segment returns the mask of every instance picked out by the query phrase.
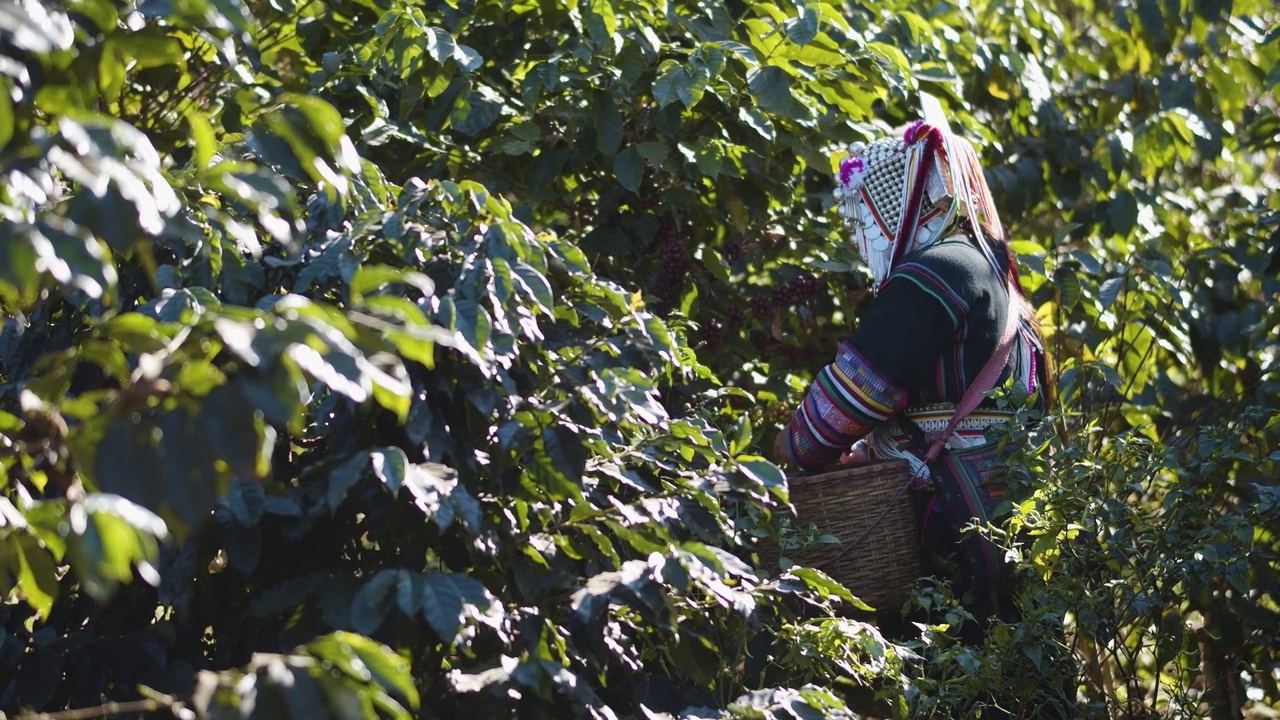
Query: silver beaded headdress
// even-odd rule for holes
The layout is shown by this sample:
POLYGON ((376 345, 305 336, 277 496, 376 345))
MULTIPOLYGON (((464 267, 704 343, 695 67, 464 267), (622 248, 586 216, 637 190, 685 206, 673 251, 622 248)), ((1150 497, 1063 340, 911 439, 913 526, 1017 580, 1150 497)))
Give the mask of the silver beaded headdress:
MULTIPOLYGON (((926 105, 926 114, 934 124, 917 121, 907 127, 901 138, 892 137, 851 145, 847 156, 841 161, 834 195, 843 224, 874 277, 877 292, 901 257, 909 252, 925 247, 952 229, 961 215, 981 224, 991 242, 1003 242, 1003 232, 979 163, 970 143, 950 133, 935 101, 926 105)), ((978 243, 991 260, 995 260, 985 242, 978 243)))

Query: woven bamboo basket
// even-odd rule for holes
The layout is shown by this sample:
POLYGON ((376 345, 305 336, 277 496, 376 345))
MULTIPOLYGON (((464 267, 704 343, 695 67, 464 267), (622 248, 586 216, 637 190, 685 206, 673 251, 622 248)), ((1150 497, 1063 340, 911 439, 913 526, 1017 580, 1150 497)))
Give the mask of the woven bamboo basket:
MULTIPOLYGON (((911 479, 908 463, 898 460, 843 468, 815 475, 789 478, 790 498, 797 512, 795 527, 803 533, 813 524, 819 533, 835 536, 840 541, 835 544, 821 544, 785 554, 793 563, 822 570, 853 592, 860 599, 879 610, 895 609, 905 602, 911 586, 919 577, 920 557, 917 521, 906 488, 911 479)), ((776 571, 782 553, 774 540, 761 542, 760 553, 765 567, 776 571)))

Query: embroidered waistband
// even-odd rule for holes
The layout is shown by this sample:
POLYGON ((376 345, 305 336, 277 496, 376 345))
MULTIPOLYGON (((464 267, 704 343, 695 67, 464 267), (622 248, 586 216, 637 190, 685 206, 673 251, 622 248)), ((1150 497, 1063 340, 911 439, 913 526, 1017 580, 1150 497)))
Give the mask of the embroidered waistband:
MULTIPOLYGON (((912 472, 920 481, 912 486, 915 491, 928 482, 929 472, 922 459, 923 449, 917 447, 913 453, 912 442, 901 422, 893 422, 876 429, 869 438, 869 448, 874 459, 905 459, 911 464, 912 472)), ((946 441, 946 447, 954 450, 986 444, 985 431, 989 426, 1010 420, 1013 412, 981 408, 972 412, 961 420, 946 441)), ((931 433, 941 433, 947 429, 955 410, 955 404, 938 404, 905 408, 901 416, 911 421, 927 436, 931 433)))
MULTIPOLYGON (((946 403, 905 408, 903 415, 919 427, 926 433, 941 432, 947 428, 955 409, 955 404, 946 403)), ((993 424, 1007 421, 1012 418, 1013 412, 987 408, 977 408, 959 422, 955 430, 958 434, 967 435, 973 433, 980 433, 993 424)))

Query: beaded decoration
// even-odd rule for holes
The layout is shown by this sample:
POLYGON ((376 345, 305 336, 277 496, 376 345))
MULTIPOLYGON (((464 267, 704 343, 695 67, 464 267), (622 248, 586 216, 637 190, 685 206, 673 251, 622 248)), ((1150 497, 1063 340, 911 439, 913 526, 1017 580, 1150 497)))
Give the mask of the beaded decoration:
MULTIPOLYGON (((953 229, 961 215, 980 222, 992 242, 1003 242, 1003 232, 978 161, 971 145, 942 128, 917 121, 907 127, 901 138, 885 138, 868 143, 852 143, 847 156, 841 161, 833 194, 844 225, 859 253, 871 270, 875 282, 872 290, 877 293, 902 255, 927 246, 953 229)), ((994 257, 985 243, 978 243, 995 265, 994 257)))

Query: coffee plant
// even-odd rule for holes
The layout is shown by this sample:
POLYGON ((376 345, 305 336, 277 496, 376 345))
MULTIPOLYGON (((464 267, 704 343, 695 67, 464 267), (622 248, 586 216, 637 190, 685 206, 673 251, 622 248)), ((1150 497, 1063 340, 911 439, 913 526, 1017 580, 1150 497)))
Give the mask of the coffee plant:
POLYGON ((347 718, 768 718, 1052 716, 1066 705, 1079 717, 1264 718, 1280 709, 1277 436, 1280 432, 1280 10, 1259 0, 885 2, 616 0, 9 0, 0 7, 0 584, 0 712, 14 717, 347 718), (1008 429, 1009 520, 989 531, 1019 563, 1021 617, 971 640, 970 619, 946 585, 922 580, 903 633, 819 569, 762 567, 757 541, 830 542, 789 514, 787 477, 765 454, 773 435, 869 301, 868 276, 839 232, 828 191, 842 149, 916 118, 921 92, 935 95, 980 150, 1060 379, 1057 402, 1008 429))

